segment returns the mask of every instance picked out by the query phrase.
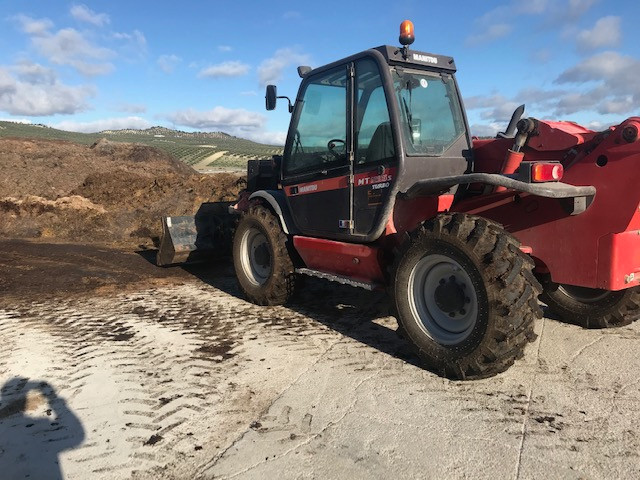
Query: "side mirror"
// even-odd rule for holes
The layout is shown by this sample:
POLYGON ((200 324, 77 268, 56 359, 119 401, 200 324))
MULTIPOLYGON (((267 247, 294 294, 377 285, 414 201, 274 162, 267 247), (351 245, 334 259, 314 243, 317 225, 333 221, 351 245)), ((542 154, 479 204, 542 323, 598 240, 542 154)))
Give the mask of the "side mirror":
POLYGON ((266 110, 270 111, 276 109, 277 95, 277 89, 276 85, 267 85, 266 88, 265 102, 266 104, 266 110))

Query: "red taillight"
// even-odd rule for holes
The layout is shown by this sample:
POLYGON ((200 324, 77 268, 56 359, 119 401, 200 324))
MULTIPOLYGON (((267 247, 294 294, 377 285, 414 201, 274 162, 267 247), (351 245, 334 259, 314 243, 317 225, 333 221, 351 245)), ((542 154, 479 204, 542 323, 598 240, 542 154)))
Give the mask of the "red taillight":
POLYGON ((531 182, 541 182, 558 181, 562 179, 563 173, 563 166, 559 163, 533 163, 531 166, 531 182))

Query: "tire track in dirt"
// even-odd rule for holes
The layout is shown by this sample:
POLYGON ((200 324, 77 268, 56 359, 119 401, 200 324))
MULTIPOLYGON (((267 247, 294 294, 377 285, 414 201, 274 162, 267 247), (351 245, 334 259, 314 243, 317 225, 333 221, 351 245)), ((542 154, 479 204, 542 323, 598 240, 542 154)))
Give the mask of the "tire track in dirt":
POLYGON ((341 338, 340 329, 369 318, 358 308, 344 304, 338 299, 309 295, 293 308, 255 306, 226 293, 235 289, 234 280, 222 278, 217 285, 223 289, 190 283, 173 288, 160 288, 108 298, 73 299, 17 305, 0 311, 0 340, 9 347, 0 354, 0 370, 3 382, 19 373, 12 366, 17 358, 33 357, 31 345, 15 343, 21 334, 38 335, 43 353, 30 378, 45 379, 69 404, 84 425, 86 438, 81 447, 61 454, 61 462, 70 478, 111 478, 116 471, 118 476, 173 476, 178 469, 183 479, 185 464, 195 467, 206 462, 248 428, 247 418, 255 418, 331 344, 341 338), (336 320, 334 307, 346 314, 336 320))

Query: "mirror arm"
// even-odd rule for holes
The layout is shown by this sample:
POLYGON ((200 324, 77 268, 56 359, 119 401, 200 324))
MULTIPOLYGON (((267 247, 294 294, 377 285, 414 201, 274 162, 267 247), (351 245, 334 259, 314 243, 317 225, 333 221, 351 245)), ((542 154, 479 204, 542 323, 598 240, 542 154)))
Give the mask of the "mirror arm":
POLYGON ((282 99, 287 99, 288 103, 288 107, 289 113, 292 113, 293 111, 293 106, 291 100, 286 96, 278 96, 275 98, 282 99))

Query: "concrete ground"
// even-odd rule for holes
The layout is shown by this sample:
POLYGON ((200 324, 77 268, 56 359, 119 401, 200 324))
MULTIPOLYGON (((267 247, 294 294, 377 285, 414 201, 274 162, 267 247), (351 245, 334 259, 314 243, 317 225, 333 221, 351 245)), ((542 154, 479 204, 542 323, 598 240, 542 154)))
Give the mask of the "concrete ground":
POLYGON ((38 299, 0 301, 0 478, 122 479, 127 478, 236 479, 429 478, 640 479, 640 324, 606 331, 586 330, 548 318, 537 322, 538 339, 527 347, 526 355, 503 375, 476 382, 451 382, 422 369, 406 343, 395 335, 396 324, 382 295, 314 280, 307 281, 305 293, 288 307, 257 307, 241 299, 228 264, 206 272, 200 271, 169 284, 38 299))

